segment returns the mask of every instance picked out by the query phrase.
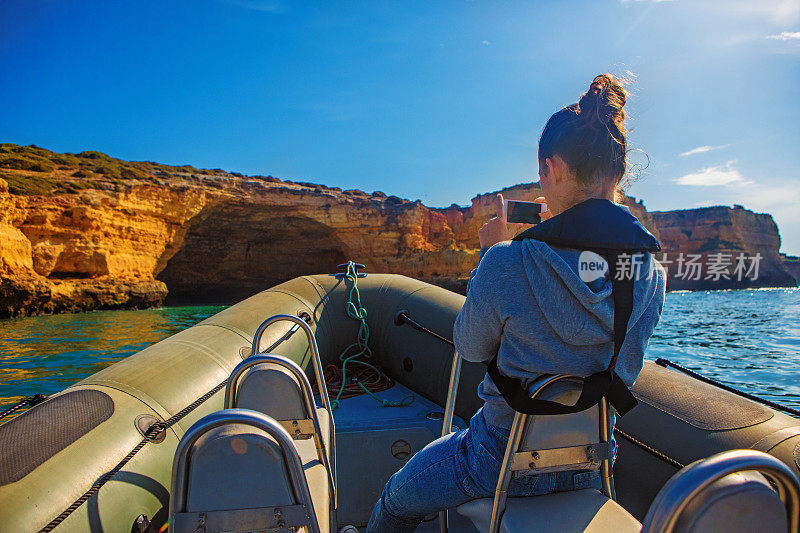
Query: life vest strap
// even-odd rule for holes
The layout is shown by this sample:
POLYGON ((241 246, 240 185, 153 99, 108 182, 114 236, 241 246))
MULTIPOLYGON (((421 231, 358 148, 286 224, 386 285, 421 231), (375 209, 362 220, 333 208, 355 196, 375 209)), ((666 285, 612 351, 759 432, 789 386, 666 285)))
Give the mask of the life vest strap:
POLYGON ((622 252, 618 250, 594 250, 607 260, 612 284, 612 296, 614 303, 614 344, 613 353, 609 366, 604 370, 584 378, 581 393, 573 406, 551 401, 531 398, 521 380, 500 374, 497 364, 497 355, 487 363, 487 372, 500 393, 509 406, 516 411, 531 415, 556 415, 580 412, 598 404, 604 396, 621 417, 636 406, 638 402, 628 387, 615 372, 618 357, 627 334, 627 329, 633 308, 634 273, 628 276, 618 272, 618 258, 622 252))

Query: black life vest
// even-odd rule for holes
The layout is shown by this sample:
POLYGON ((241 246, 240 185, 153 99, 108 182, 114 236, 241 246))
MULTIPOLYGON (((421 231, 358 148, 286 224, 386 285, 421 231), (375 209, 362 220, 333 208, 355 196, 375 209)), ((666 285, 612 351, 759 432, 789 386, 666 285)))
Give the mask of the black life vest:
POLYGON ((497 355, 488 363, 487 373, 508 405, 516 411, 531 415, 554 415, 580 412, 598 404, 604 396, 621 416, 627 413, 638 403, 629 388, 615 372, 618 357, 625 339, 633 305, 634 276, 618 272, 620 254, 661 251, 661 247, 656 238, 627 210, 607 200, 599 199, 589 199, 517 236, 514 240, 534 239, 553 245, 597 253, 607 261, 612 287, 612 295, 614 306, 614 344, 612 357, 607 369, 584 378, 582 390, 574 406, 546 400, 531 399, 521 380, 502 375, 497 368, 497 355))

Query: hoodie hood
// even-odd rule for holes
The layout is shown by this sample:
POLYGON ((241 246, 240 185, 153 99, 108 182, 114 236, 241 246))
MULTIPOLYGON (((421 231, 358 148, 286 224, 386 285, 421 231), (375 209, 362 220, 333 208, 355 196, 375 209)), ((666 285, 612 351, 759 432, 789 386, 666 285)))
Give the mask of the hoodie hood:
POLYGON ((582 281, 579 272, 579 261, 582 252, 589 250, 617 250, 640 255, 637 278, 652 279, 653 283, 634 283, 634 309, 628 324, 629 331, 658 294, 654 269, 658 268, 649 252, 661 250, 658 240, 629 212, 628 208, 602 199, 592 199, 581 203, 521 234, 514 240, 521 240, 523 266, 532 293, 550 326, 565 343, 574 346, 587 346, 610 342, 613 338, 614 311, 611 280, 609 272, 590 282, 582 281))

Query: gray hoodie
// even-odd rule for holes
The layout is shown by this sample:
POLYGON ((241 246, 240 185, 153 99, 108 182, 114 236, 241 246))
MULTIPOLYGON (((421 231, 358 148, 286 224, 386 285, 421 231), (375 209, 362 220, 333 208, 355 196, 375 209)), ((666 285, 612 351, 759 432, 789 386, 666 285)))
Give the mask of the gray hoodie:
MULTIPOLYGON (((579 250, 551 246, 535 239, 500 242, 490 248, 471 275, 467 297, 454 325, 455 347, 466 361, 486 362, 496 355, 500 374, 521 379, 526 386, 540 374, 570 374, 585 377, 608 368, 613 352, 613 322, 614 310, 609 274, 586 284, 578 274, 579 250)), ((665 272, 650 253, 643 253, 642 262, 634 286, 634 303, 626 337, 615 370, 626 385, 631 386, 641 370, 648 341, 658 321, 665 298, 665 272)), ((486 402, 483 410, 487 423, 509 429, 514 415, 487 374, 480 386, 477 395, 486 402)))

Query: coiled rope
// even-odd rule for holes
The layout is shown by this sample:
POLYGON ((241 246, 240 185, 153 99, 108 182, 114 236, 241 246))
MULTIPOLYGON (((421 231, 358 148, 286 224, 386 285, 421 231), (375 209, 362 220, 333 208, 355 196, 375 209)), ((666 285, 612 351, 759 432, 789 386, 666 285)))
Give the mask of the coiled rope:
POLYGON ((332 409, 337 409, 343 399, 354 396, 354 389, 360 389, 378 402, 384 407, 405 407, 411 405, 414 400, 414 395, 409 395, 397 402, 392 402, 378 397, 374 393, 390 388, 395 383, 379 369, 375 366, 358 358, 362 356, 366 358, 371 358, 372 352, 368 345, 370 331, 366 320, 367 310, 362 306, 358 284, 358 274, 356 264, 350 260, 347 265, 343 278, 351 284, 345 308, 346 316, 359 322, 356 341, 343 350, 339 357, 341 363, 341 377, 337 369, 326 374, 326 384, 330 375, 332 388, 338 387, 338 392, 331 402, 332 409), (347 370, 348 364, 355 365, 361 367, 350 371, 352 375, 348 383, 347 370))

